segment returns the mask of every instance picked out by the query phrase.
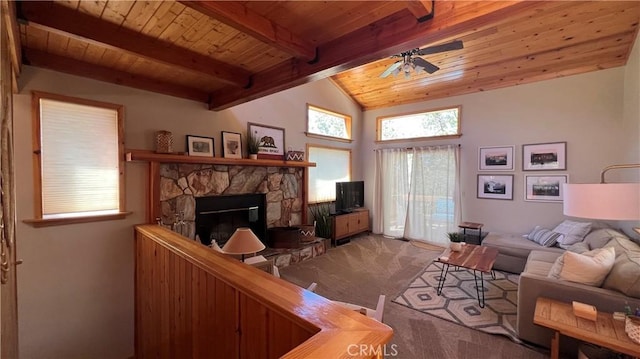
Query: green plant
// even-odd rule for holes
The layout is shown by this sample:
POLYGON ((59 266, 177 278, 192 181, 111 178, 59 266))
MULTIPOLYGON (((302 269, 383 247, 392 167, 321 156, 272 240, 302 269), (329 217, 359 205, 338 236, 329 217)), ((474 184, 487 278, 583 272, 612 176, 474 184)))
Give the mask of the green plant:
POLYGON ((322 202, 318 203, 309 205, 309 211, 313 217, 312 219, 315 223, 316 236, 323 238, 331 238, 332 229, 332 225, 330 215, 330 202, 322 202))
POLYGON ((257 133, 249 133, 247 143, 248 141, 248 150, 249 154, 258 154, 260 145, 260 139, 257 133))
POLYGON ((451 242, 456 243, 463 242, 464 240, 464 236, 462 233, 456 232, 450 232, 446 234, 448 238, 451 242))

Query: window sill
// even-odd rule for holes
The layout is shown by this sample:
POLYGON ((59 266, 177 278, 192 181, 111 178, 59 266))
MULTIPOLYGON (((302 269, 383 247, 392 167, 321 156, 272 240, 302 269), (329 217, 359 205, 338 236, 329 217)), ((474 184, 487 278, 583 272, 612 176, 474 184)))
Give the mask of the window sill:
POLYGON ((126 218, 126 217, 134 212, 120 212, 115 214, 101 215, 80 217, 66 218, 44 219, 31 219, 23 220, 23 222, 36 228, 43 227, 63 225, 82 223, 96 222, 101 221, 118 220, 126 218))
POLYGON ((348 139, 344 138, 329 136, 321 135, 308 132, 304 132, 307 137, 322 139, 326 140, 330 140, 347 143, 352 143, 353 141, 352 139, 348 139))

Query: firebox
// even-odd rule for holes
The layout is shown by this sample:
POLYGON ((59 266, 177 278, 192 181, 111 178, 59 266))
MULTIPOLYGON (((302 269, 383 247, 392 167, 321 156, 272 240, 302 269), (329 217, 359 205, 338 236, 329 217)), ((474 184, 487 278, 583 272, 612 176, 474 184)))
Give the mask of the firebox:
POLYGON ((196 205, 195 210, 195 219, 196 233, 203 244, 209 245, 214 239, 221 248, 228 240, 237 228, 242 227, 249 227, 264 244, 267 245, 266 206, 266 194, 243 194, 241 195, 227 195, 221 196, 199 197, 195 198, 196 205))

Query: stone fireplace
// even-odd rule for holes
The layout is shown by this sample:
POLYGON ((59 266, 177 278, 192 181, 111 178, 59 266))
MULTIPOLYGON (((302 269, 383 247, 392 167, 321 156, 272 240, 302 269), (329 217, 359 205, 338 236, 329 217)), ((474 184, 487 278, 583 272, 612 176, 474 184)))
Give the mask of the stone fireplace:
MULTIPOLYGON (((160 183, 160 222, 189 238, 195 239, 196 231, 196 198, 224 196, 220 200, 232 195, 259 194, 264 195, 266 205, 264 209, 266 228, 294 226, 302 224, 303 214, 303 184, 304 168, 298 167, 281 167, 226 165, 175 163, 159 163, 160 183)), ((200 239, 204 244, 208 243, 210 238, 200 239)))

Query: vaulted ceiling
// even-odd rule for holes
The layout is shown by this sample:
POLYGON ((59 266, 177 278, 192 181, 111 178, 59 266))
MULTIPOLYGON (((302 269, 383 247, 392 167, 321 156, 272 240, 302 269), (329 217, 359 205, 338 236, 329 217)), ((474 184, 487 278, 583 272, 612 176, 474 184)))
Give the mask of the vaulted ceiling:
POLYGON ((14 56, 26 64, 203 102, 217 111, 311 81, 329 77, 364 109, 379 108, 510 86, 625 65, 637 34, 640 17, 640 2, 634 1, 551 1, 475 2, 447 1, 100 1, 69 0, 48 2, 28 1, 11 3, 16 31, 14 56), (431 74, 425 72, 379 78, 380 74, 399 59, 390 56, 412 49, 446 43, 461 39, 465 48, 421 56, 441 69, 431 74))

